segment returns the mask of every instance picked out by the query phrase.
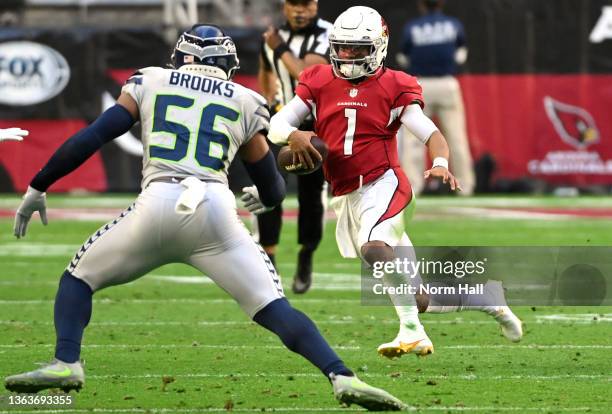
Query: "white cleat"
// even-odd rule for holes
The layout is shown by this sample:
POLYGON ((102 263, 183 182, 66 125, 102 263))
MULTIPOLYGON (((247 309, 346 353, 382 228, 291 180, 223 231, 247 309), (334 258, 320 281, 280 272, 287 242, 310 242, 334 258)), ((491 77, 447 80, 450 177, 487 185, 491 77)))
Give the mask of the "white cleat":
POLYGON ((411 353, 420 356, 425 356, 433 353, 434 349, 433 344, 427 335, 424 331, 416 334, 409 335, 404 333, 399 333, 395 339, 391 342, 380 345, 377 350, 379 355, 389 358, 398 358, 405 354, 411 353))
POLYGON ((513 342, 518 342, 522 339, 523 333, 522 322, 511 310, 508 306, 500 306, 493 315, 494 319, 499 323, 503 334, 507 339, 513 342))
POLYGON ((509 341, 516 342, 520 341, 523 335, 522 322, 511 310, 507 305, 503 288, 502 282, 498 281, 490 280, 485 285, 484 289, 490 292, 496 306, 486 306, 483 310, 494 318, 500 325, 503 334, 509 341))
POLYGON ((335 375, 333 373, 329 375, 332 383, 335 398, 342 403, 348 406, 355 404, 365 408, 369 411, 400 411, 407 410, 409 407, 400 400, 384 390, 371 386, 354 376, 335 375))
POLYGON ((42 390, 56 388, 61 389, 66 392, 73 390, 79 391, 83 386, 85 381, 83 367, 81 362, 68 363, 55 359, 49 363, 44 364, 41 368, 28 372, 7 377, 5 380, 5 387, 7 390, 19 393, 36 393, 42 390))

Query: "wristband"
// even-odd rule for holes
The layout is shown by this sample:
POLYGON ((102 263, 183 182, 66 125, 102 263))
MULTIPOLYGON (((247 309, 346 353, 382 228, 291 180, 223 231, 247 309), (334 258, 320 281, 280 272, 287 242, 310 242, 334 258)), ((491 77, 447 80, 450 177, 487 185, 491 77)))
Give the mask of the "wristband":
POLYGON ((446 158, 442 157, 436 157, 433 161, 432 168, 438 167, 442 167, 448 170, 448 161, 446 158))
POLYGON ((284 42, 281 42, 273 51, 273 56, 275 60, 279 60, 284 52, 291 52, 291 50, 288 45, 284 42))

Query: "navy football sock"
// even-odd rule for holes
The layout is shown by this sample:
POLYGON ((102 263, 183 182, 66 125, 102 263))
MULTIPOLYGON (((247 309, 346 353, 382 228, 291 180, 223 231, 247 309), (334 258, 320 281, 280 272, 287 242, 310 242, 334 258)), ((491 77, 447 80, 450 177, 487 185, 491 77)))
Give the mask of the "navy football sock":
POLYGON ((93 293, 90 287, 83 281, 73 276, 66 270, 61 278, 58 291, 56 295, 54 310, 54 317, 57 340, 56 345, 55 357, 60 360, 69 363, 74 363, 80 359, 81 342, 84 330, 88 324, 92 313, 92 299, 93 293))
POLYGON ((348 369, 322 336, 312 321, 303 313, 293 308, 285 298, 274 300, 255 315, 253 320, 262 326, 278 335, 287 348, 301 355, 318 368, 327 378, 330 373, 352 376, 352 371, 348 369))

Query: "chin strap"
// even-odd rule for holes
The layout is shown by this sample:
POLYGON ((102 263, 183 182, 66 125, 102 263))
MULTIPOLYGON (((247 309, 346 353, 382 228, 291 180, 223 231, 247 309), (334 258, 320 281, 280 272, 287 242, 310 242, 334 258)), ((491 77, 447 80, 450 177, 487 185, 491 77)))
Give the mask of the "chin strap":
POLYGON ((214 66, 205 65, 197 64, 182 65, 178 70, 182 72, 193 73, 199 75, 209 76, 225 80, 229 80, 226 72, 219 68, 214 66))

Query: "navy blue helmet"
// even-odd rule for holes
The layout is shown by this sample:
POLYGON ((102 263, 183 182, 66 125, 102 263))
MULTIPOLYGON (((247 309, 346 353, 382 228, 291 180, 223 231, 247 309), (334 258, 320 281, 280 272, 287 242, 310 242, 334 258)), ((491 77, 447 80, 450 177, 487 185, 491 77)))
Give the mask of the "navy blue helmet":
POLYGON ((235 72, 239 67, 239 60, 237 56, 235 44, 232 39, 223 32, 221 28, 210 24, 196 24, 190 30, 183 33, 179 38, 174 49, 171 59, 173 66, 178 69, 180 67, 187 64, 196 64, 214 67, 221 69, 226 75, 228 80, 232 78, 235 72))

